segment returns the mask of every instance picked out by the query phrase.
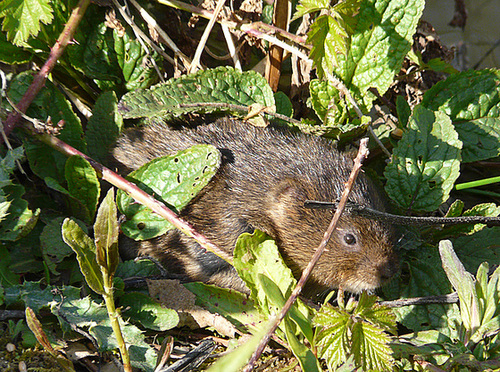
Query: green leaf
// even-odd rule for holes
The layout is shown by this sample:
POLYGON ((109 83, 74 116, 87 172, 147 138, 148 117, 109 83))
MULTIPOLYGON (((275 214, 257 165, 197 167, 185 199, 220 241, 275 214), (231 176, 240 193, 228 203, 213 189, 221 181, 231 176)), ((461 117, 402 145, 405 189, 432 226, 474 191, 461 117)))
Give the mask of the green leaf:
POLYGON ((30 61, 32 57, 30 53, 21 48, 14 45, 8 41, 5 34, 0 32, 0 62, 11 65, 16 65, 26 63, 30 61))
POLYGON ((152 260, 145 259, 141 260, 131 260, 123 262, 120 262, 115 273, 115 277, 127 278, 130 277, 146 277, 157 276, 161 274, 156 264, 151 261, 152 260))
POLYGON ((352 34, 350 47, 345 57, 339 56, 339 66, 333 72, 340 77, 357 100, 363 103, 365 110, 369 110, 375 97, 368 89, 375 87, 382 96, 393 81, 395 74, 400 71, 403 60, 413 44, 413 36, 425 4, 425 0, 365 0, 360 4, 358 21, 354 27, 352 34))
POLYGON ((327 303, 321 307, 320 311, 318 311, 314 319, 314 324, 319 327, 316 336, 316 344, 319 350, 319 357, 325 359, 330 369, 335 370, 341 364, 347 361, 350 347, 348 322, 349 320, 349 314, 340 310, 327 303))
POLYGON ((325 9, 330 9, 330 0, 301 0, 297 6, 297 10, 292 19, 292 21, 297 19, 307 14, 325 9))
POLYGON ((262 313, 269 315, 278 309, 281 301, 280 298, 273 302, 269 295, 270 288, 263 288, 263 284, 268 284, 268 282, 263 283, 262 276, 264 276, 274 283, 280 293, 281 299, 290 295, 293 288, 297 283, 291 271, 283 262, 274 240, 259 230, 255 230, 253 234, 244 233, 239 237, 233 254, 234 258, 234 266, 240 276, 251 290, 251 297, 259 307, 262 313))
POLYGON ((237 291, 196 282, 183 284, 188 290, 196 295, 196 305, 200 306, 213 313, 221 314, 233 324, 241 328, 254 332, 256 329, 256 325, 260 324, 268 318, 259 313, 256 308, 254 303, 248 296, 237 291))
POLYGON ((104 294, 103 283, 103 277, 99 266, 96 259, 96 249, 94 243, 75 222, 67 218, 63 221, 62 232, 63 239, 72 249, 76 253, 80 268, 81 271, 84 275, 87 283, 92 290, 99 294, 104 294))
POLYGON ((480 321, 479 301, 477 293, 475 289, 474 280, 473 276, 467 271, 454 252, 451 241, 446 240, 439 243, 439 250, 442 260, 442 264, 447 276, 453 287, 456 290, 460 300, 460 311, 463 324, 468 331, 474 331, 480 326, 481 320, 480 321))
POLYGON ((49 24, 53 18, 49 0, 5 0, 0 3, 0 18, 5 17, 2 23, 2 30, 7 32, 7 36, 8 40, 19 46, 23 45, 27 41, 30 36, 36 36, 40 30, 40 23, 49 24))
POLYGON ((119 229, 117 217, 117 211, 114 199, 114 189, 111 187, 106 196, 102 202, 99 208, 94 226, 94 237, 96 248, 97 263, 107 270, 110 280, 113 276, 119 263, 118 238, 119 229))
POLYGON ((398 95, 396 99, 396 105, 399 122, 399 127, 405 128, 408 127, 408 122, 411 115, 411 109, 408 103, 404 97, 400 95, 398 95))
MULTIPOLYGON (((180 211, 202 188, 206 186, 219 167, 221 159, 219 151, 211 145, 196 145, 185 150, 180 151, 176 154, 155 159, 130 174, 127 178, 135 183, 142 189, 158 198, 175 211, 180 211)), ((137 240, 149 239, 163 234, 174 227, 169 222, 147 208, 135 202, 130 196, 119 190, 117 194, 117 204, 120 211, 128 218, 121 226, 122 231, 128 236, 137 240)))
MULTIPOLYGON (((57 265, 64 260, 63 259, 74 253, 72 250, 63 240, 62 235, 62 226, 64 218, 62 217, 57 217, 47 223, 40 235, 40 244, 44 261, 51 273, 58 276, 57 265)), ((86 229, 83 223, 77 221, 82 229, 86 229)))
POLYGON ((438 208, 447 199, 455 181, 459 175, 461 142, 449 118, 441 112, 432 112, 421 106, 417 106, 410 119, 408 128, 393 153, 393 158, 390 164, 386 167, 385 174, 387 178, 386 190, 389 195, 401 208, 422 211, 432 211, 438 208))
POLYGON ((500 71, 494 69, 477 71, 471 70, 452 75, 445 80, 436 84, 425 93, 421 105, 433 111, 442 111, 450 117, 463 144, 462 158, 464 162, 478 161, 495 157, 500 155, 500 71))
POLYGON ((242 113, 228 108, 216 108, 212 106, 200 106, 196 104, 205 103, 225 103, 249 106, 256 103, 269 107, 274 107, 273 92, 263 77, 257 73, 252 71, 243 72, 227 67, 219 67, 215 69, 205 70, 178 78, 171 79, 164 84, 159 84, 147 90, 142 90, 126 94, 119 103, 119 110, 125 118, 152 117, 160 117, 167 118, 173 116, 177 116, 195 111, 200 113, 225 112, 237 115, 242 113), (178 107, 184 104, 193 104, 193 107, 178 107))
POLYGON ((87 143, 88 151, 89 156, 101 163, 106 163, 107 157, 109 155, 110 149, 118 137, 123 127, 123 121, 122 117, 118 112, 116 94, 110 90, 101 94, 96 101, 93 110, 92 115, 89 119, 85 135, 87 143))
POLYGON ((0 245, 0 285, 5 288, 15 285, 19 283, 20 277, 12 272, 10 268, 10 254, 6 247, 0 245))
MULTIPOLYGON (((28 208, 28 202, 21 198, 25 191, 24 187, 20 185, 11 185, 3 188, 3 191, 6 195, 8 206, 7 213, 0 226, 0 240, 9 241, 15 241, 27 235, 33 229, 37 222, 40 214, 40 209, 35 210, 34 212, 28 208)), ((7 204, 4 204, 4 208, 6 208, 7 204)))
POLYGON ((150 297, 142 293, 134 292, 130 292, 120 297, 120 306, 126 309, 123 313, 124 318, 129 317, 135 321, 140 322, 143 327, 153 330, 160 331, 165 331, 173 328, 177 326, 179 319, 177 312, 174 310, 166 308, 150 297))
MULTIPOLYGON (((451 211, 452 205, 446 216, 456 217, 459 216, 479 216, 496 217, 500 215, 500 207, 493 203, 481 203, 483 204, 478 204, 467 210, 462 214, 460 210, 456 212, 451 211)), ((467 235, 471 235, 481 230, 487 226, 483 224, 476 224, 472 225, 464 225, 450 226, 442 229, 438 236, 444 237, 457 236, 465 234, 467 235)), ((462 209, 463 207, 463 201, 462 203, 462 209)), ((460 201, 456 201, 455 203, 460 201)))
POLYGON ((318 371, 318 372, 322 371, 321 365, 311 349, 302 343, 295 334, 294 331, 295 327, 292 327, 292 323, 290 319, 284 319, 285 333, 290 347, 295 356, 298 360, 302 371, 318 371))
POLYGON ((362 366, 362 370, 393 371, 394 360, 391 356, 392 352, 389 346, 390 339, 388 335, 383 332, 383 330, 365 321, 361 321, 354 324, 352 332, 352 350, 355 357, 356 364, 362 366))
POLYGON ((114 46, 114 50, 117 56, 118 63, 122 71, 127 91, 134 91, 138 89, 147 88, 159 80, 156 70, 150 61, 148 64, 148 58, 155 59, 159 62, 160 60, 156 52, 150 53, 144 49, 143 44, 139 41, 133 32, 128 27, 126 33, 120 33, 117 29, 113 29, 114 46))
POLYGON ((71 195, 82 203, 88 209, 89 213, 88 219, 85 221, 90 223, 94 216, 99 198, 100 192, 100 184, 95 170, 86 159, 78 155, 74 155, 67 159, 65 170, 65 174, 68 185, 68 190, 71 195))
POLYGON ((260 341, 271 328, 271 323, 263 324, 259 330, 253 333, 252 337, 242 345, 235 350, 221 358, 208 369, 208 372, 217 372, 238 371, 246 364, 258 345, 260 341))
POLYGON ((10 176, 16 168, 16 161, 21 161, 24 157, 24 150, 22 146, 20 146, 12 150, 9 149, 4 157, 0 159, 0 189, 4 188, 4 187, 12 184, 12 181, 10 180, 10 176))
POLYGON ((289 97, 284 93, 280 91, 279 91, 274 94, 274 98, 276 105, 276 113, 278 113, 284 115, 288 117, 293 117, 293 106, 291 102, 289 97))
MULTIPOLYGON (((70 104, 63 95, 50 81, 46 81, 45 86, 36 97, 28 109, 26 113, 30 117, 38 119, 44 123, 50 116, 52 123, 56 124, 63 120, 65 125, 58 136, 61 140, 83 152, 86 152, 86 145, 83 139, 83 133, 80 121, 71 108, 70 104)), ((65 183, 64 173, 67 157, 34 139, 29 136, 24 136, 23 141, 31 169, 41 178, 50 177, 58 181, 59 185, 65 183)), ((32 82, 34 76, 29 72, 25 72, 20 74, 13 80, 9 89, 8 94, 14 102, 18 102, 32 82)))

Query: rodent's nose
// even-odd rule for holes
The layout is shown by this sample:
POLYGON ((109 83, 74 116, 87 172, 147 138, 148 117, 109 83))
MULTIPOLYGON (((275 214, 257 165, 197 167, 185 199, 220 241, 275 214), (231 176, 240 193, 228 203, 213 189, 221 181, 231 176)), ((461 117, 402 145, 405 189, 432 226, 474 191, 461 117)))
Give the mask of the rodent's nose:
POLYGON ((394 276, 397 271, 397 265, 396 265, 391 261, 385 263, 380 265, 378 268, 379 275, 382 282, 383 281, 384 282, 389 280, 394 276))

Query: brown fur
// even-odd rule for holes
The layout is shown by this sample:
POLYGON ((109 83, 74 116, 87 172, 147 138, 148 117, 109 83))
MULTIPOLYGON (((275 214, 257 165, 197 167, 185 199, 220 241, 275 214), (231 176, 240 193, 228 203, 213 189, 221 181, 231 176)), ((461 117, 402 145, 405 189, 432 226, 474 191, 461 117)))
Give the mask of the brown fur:
MULTIPOLYGON (((333 201, 339 198, 352 167, 352 160, 335 149, 330 141, 270 128, 257 128, 240 121, 224 118, 212 124, 200 126, 194 129, 173 129, 164 124, 155 124, 144 128, 127 130, 119 140, 113 152, 114 164, 124 172, 130 171, 157 157, 166 155, 199 143, 208 143, 217 147, 223 153, 223 162, 214 179, 181 211, 181 217, 189 222, 200 232, 227 252, 231 252, 240 233, 261 229, 275 239, 286 262, 297 277, 308 263, 330 222, 332 211, 307 209, 303 205, 305 200, 333 201)), ((375 289, 392 277, 398 270, 398 260, 393 248, 392 228, 378 221, 344 214, 323 255, 314 270, 307 289, 312 294, 327 288, 337 288, 341 285, 346 290, 353 292, 375 289), (349 234, 355 237, 355 244, 346 243, 345 238, 349 234)), ((245 286, 232 267, 214 255, 205 251, 192 239, 174 229, 163 236, 136 244, 138 254, 150 255, 159 259, 168 270, 191 279, 246 291, 245 286)), ((381 194, 365 176, 361 174, 350 197, 351 201, 381 210, 385 207, 381 194)))

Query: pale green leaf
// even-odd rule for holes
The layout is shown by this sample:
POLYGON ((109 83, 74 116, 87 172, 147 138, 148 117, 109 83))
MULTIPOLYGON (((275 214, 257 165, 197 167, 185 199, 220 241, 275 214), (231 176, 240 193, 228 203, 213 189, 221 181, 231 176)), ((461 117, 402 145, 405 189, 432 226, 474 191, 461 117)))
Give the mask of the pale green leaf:
POLYGON ((49 0, 3 0, 0 4, 0 18, 4 17, 2 24, 2 30, 7 32, 7 36, 8 40, 17 45, 21 46, 27 41, 30 36, 37 36, 40 30, 40 23, 48 24, 53 20, 52 10, 49 0))
POLYGON ((114 199, 114 189, 111 187, 106 196, 99 207, 94 226, 94 237, 97 255, 97 261, 99 265, 105 267, 110 278, 112 278, 119 262, 118 241, 119 226, 118 225, 116 205, 114 199))
POLYGON ((103 279, 101 271, 96 259, 96 250, 94 242, 86 235, 76 222, 66 218, 63 223, 62 228, 62 233, 63 239, 72 249, 77 255, 78 262, 82 273, 84 274, 86 281, 90 288, 99 294, 104 294, 103 279))
POLYGON ((146 328, 157 331, 165 331, 176 327, 179 321, 179 317, 176 311, 164 307, 159 303, 150 297, 142 293, 134 292, 129 292, 120 297, 120 305, 124 309, 123 314, 125 318, 130 317, 135 322, 140 322, 141 325, 146 328))

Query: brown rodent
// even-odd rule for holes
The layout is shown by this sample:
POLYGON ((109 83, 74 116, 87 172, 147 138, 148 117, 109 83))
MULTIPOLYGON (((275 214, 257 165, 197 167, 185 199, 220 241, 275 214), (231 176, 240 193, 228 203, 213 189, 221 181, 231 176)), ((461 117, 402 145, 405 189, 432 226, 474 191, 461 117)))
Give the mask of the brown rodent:
MULTIPOLYGON (((334 201, 339 198, 352 168, 352 159, 334 148, 330 140, 269 128, 258 128, 235 119, 223 118, 211 124, 190 128, 173 129, 164 124, 154 124, 146 127, 127 130, 119 139, 112 153, 113 163, 123 172, 128 172, 157 157, 167 155, 199 143, 212 144, 221 151, 223 158, 221 167, 210 183, 181 211, 180 216, 225 251, 232 252, 238 236, 242 233, 260 229, 275 239, 283 257, 295 276, 299 277, 321 240, 331 220, 332 211, 304 208, 304 200, 334 201)), ((329 288, 339 288, 356 293, 364 290, 373 290, 389 280, 398 270, 398 259, 394 250, 392 228, 379 221, 344 214, 325 251, 314 270, 305 291, 311 295, 329 288)), ((175 229, 162 236, 148 241, 134 243, 138 254, 152 256, 160 260, 169 272, 180 274, 189 279, 245 291, 245 286, 232 267, 223 260, 201 248, 195 241, 175 229)), ((360 173, 350 197, 351 201, 380 210, 384 209, 383 197, 366 176, 360 173)))

